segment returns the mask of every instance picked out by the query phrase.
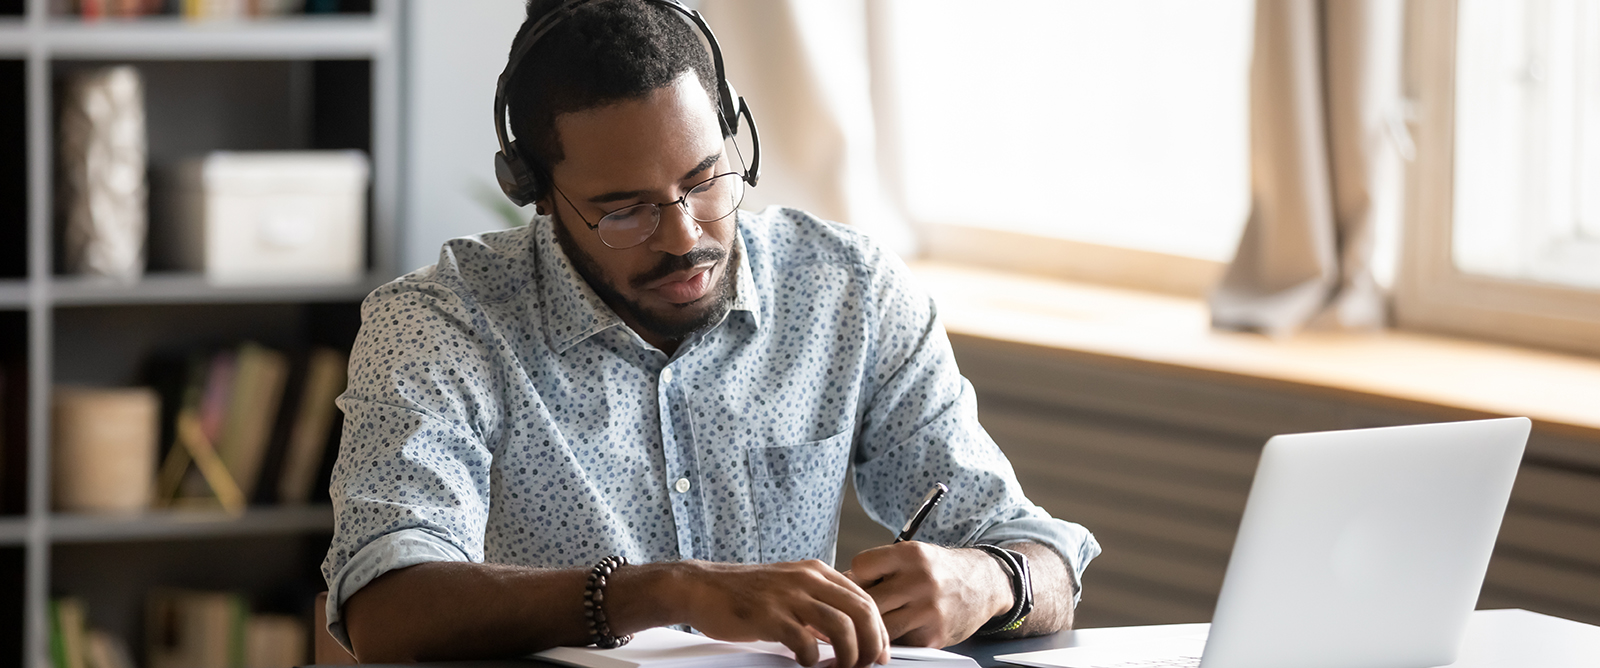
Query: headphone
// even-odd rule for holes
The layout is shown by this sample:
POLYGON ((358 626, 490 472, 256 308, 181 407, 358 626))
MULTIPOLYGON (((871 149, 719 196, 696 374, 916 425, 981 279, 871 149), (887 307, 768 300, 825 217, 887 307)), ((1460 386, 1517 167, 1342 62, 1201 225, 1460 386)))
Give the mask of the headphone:
MULTIPOLYGON (((494 158, 496 178, 507 197, 518 206, 525 206, 541 199, 548 193, 550 186, 545 175, 525 161, 518 150, 517 141, 509 139, 506 90, 521 62, 536 43, 559 24, 569 18, 584 6, 605 0, 571 0, 548 13, 516 38, 507 66, 498 79, 494 102, 495 128, 500 147, 494 158)), ((713 33, 699 12, 685 6, 677 0, 645 0, 650 3, 671 9, 681 14, 698 28, 710 46, 717 80, 719 121, 725 138, 737 135, 739 116, 743 117, 749 128, 752 145, 752 160, 743 177, 749 186, 755 186, 759 178, 760 156, 759 134, 744 98, 739 97, 726 79, 721 51, 713 33)))

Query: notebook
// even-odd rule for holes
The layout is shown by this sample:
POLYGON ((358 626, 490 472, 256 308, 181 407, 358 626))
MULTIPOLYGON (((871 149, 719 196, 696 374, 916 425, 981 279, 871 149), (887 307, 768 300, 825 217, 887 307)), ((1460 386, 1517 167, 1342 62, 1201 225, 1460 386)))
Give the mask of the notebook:
MULTIPOLYGON (((594 648, 558 647, 535 654, 533 658, 580 668, 744 668, 795 668, 799 665, 786 647, 777 642, 753 642, 731 643, 668 628, 654 628, 637 633, 628 645, 608 650, 594 648)), ((971 658, 938 649, 895 646, 891 648, 891 666, 914 668, 977 668, 978 664, 971 658)), ((832 646, 819 642, 820 666, 829 666, 833 657, 832 646)))

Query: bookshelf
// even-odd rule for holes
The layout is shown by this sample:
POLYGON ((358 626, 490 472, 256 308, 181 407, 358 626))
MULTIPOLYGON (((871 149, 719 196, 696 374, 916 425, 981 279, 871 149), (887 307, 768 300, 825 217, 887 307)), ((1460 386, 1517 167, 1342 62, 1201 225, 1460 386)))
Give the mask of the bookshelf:
POLYGON ((0 367, 5 373, 5 446, 0 459, 0 668, 49 666, 49 599, 66 592, 86 599, 92 623, 126 639, 143 665, 141 621, 144 592, 156 585, 239 590, 254 598, 292 605, 323 588, 316 568, 332 534, 332 510, 324 504, 250 507, 241 517, 206 511, 152 511, 130 516, 62 513, 51 508, 50 398, 61 384, 126 385, 140 382, 141 366, 151 355, 248 339, 283 349, 325 344, 348 349, 359 321, 359 302, 370 290, 396 274, 401 97, 401 0, 373 0, 370 9, 346 14, 207 22, 161 17, 88 21, 50 14, 50 0, 0 0, 0 145, 16 147, 0 153, 0 367), (360 280, 340 285, 212 286, 201 276, 152 268, 139 283, 127 285, 59 273, 53 205, 55 102, 60 76, 80 68, 123 63, 138 66, 145 85, 153 205, 161 166, 182 157, 217 149, 248 150, 355 148, 367 151, 373 169, 368 204, 366 275, 360 280))

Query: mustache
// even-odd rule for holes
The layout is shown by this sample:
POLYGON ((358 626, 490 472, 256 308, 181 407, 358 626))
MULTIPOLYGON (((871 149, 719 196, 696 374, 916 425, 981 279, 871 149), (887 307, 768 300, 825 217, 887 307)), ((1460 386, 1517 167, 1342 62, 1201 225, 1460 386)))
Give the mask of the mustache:
POLYGON ((630 283, 635 289, 642 289, 646 285, 674 273, 687 270, 706 263, 719 263, 729 254, 726 250, 704 247, 697 247, 683 255, 665 254, 660 263, 651 269, 633 278, 630 283))

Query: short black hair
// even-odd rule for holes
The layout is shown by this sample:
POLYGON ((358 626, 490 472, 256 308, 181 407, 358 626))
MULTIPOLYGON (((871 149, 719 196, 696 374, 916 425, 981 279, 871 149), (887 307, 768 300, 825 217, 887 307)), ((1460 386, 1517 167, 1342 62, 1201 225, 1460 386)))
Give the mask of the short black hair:
MULTIPOLYGON (((718 105, 716 74, 709 55, 696 30, 676 10, 642 0, 603 0, 583 6, 543 37, 525 55, 507 85, 508 124, 516 138, 519 157, 548 184, 551 167, 565 158, 555 127, 555 118, 561 114, 586 110, 616 102, 644 97, 654 90, 672 85, 684 72, 695 71, 714 108, 718 105)), ((541 17, 571 0, 527 0, 527 18, 518 33, 518 41, 541 17)))

